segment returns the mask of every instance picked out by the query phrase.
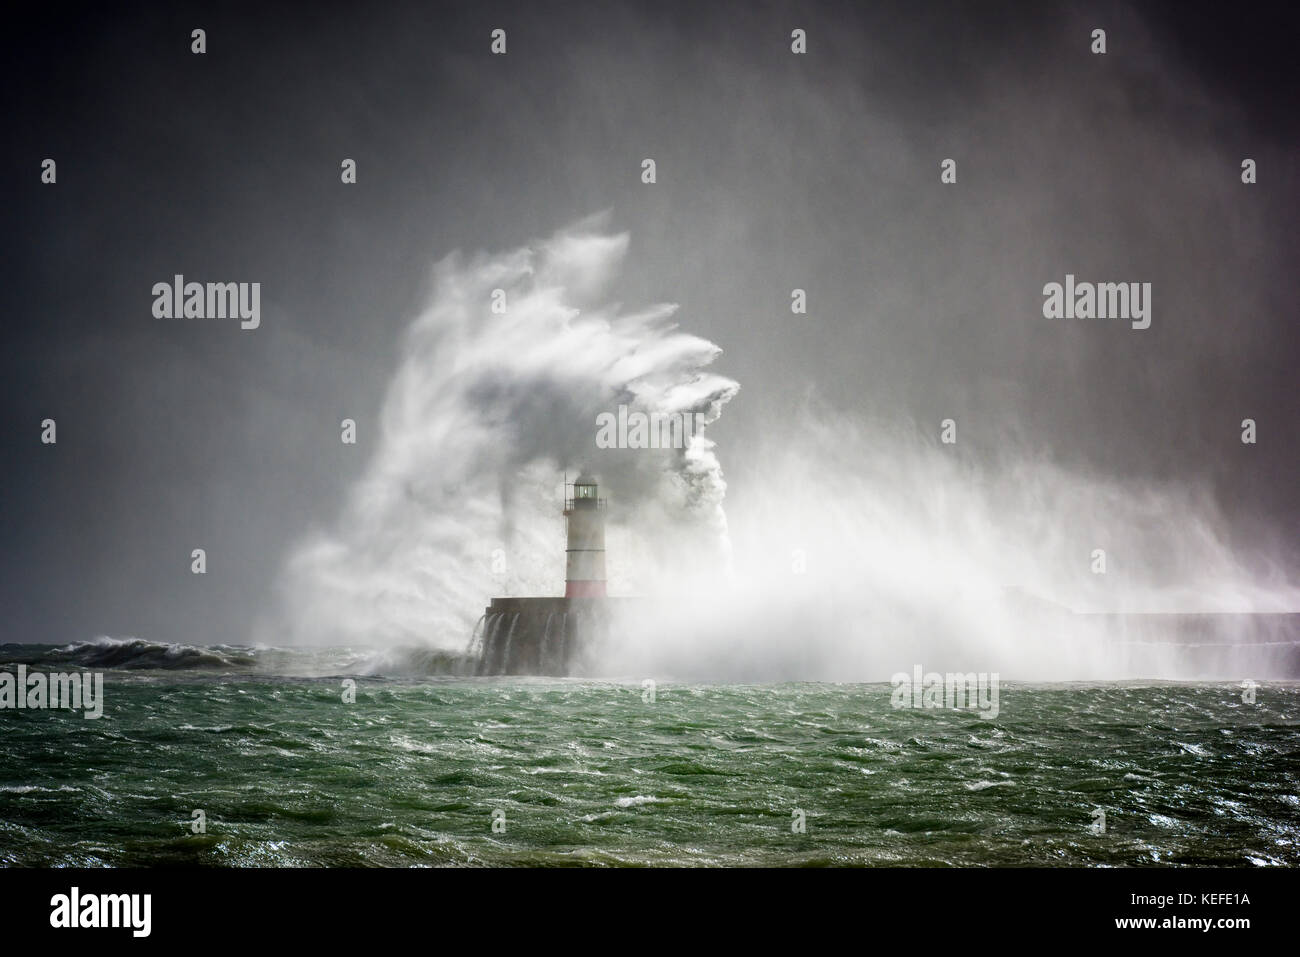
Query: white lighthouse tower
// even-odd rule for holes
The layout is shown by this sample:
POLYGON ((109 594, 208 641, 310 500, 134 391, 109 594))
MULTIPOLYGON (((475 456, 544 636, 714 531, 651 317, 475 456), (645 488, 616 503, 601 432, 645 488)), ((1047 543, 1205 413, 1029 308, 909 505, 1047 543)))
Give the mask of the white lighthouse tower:
POLYGON ((599 498, 596 480, 586 475, 580 475, 573 484, 573 497, 567 500, 564 514, 567 520, 566 598, 606 598, 605 521, 605 500, 599 498))

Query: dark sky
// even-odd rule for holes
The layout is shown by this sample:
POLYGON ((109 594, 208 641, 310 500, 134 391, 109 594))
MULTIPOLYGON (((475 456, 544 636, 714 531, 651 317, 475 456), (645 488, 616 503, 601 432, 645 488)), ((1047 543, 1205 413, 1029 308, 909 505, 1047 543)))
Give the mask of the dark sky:
POLYGON ((289 548, 308 526, 336 514, 375 433, 363 426, 357 450, 339 446, 338 420, 374 418, 396 364, 403 332, 427 295, 430 265, 456 249, 508 249, 603 209, 633 238, 618 298, 679 303, 682 326, 724 347, 718 370, 743 384, 716 431, 733 497, 763 468, 759 438, 776 432, 811 391, 845 415, 931 423, 956 413, 977 456, 998 457, 994 436, 1007 435, 1089 473, 1208 483, 1238 544, 1298 566, 1296 224, 1300 207, 1297 13, 1271 4, 788 3, 547 3, 150 7, 44 7, 7 26, 2 82, 6 121, 0 428, 0 640, 65 642, 104 634, 196 642, 244 641, 289 548), (193 279, 262 282, 262 328, 154 320, 150 287, 179 273, 193 279), (1153 327, 1043 320, 1041 287, 1070 271, 1082 279, 1153 283, 1153 327), (788 312, 792 287, 808 289, 809 317, 788 312), (190 550, 206 547, 210 573, 190 575, 190 550), (940 186, 939 162, 958 159, 958 185, 940 186), (487 52, 492 28, 508 30, 507 56, 487 52), (1259 445, 1239 443, 1242 418, 1259 421, 1259 445), (808 30, 808 55, 789 53, 792 28, 808 30), (656 158, 659 183, 639 183, 641 158, 656 158), (1108 30, 1107 55, 1088 52, 1093 27, 1108 30), (39 443, 44 417, 58 420, 58 445, 39 443), (358 184, 339 183, 342 158, 358 161, 358 184), (1240 183, 1241 158, 1258 161, 1259 183, 1240 183), (43 158, 58 161, 58 185, 39 183, 43 158), (207 30, 208 53, 190 54, 192 28, 207 30))

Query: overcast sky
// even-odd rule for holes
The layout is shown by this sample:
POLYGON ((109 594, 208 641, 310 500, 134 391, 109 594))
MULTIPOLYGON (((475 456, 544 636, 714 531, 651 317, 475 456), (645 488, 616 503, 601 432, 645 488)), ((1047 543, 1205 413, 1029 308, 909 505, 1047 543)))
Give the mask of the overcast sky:
POLYGON ((1 641, 67 641, 104 634, 196 643, 245 641, 290 548, 309 526, 335 515, 373 450, 373 422, 399 361, 403 333, 428 297, 431 265, 456 250, 508 250, 601 210, 632 239, 612 299, 676 303, 681 327, 722 346, 716 369, 742 387, 713 431, 733 500, 763 471, 762 442, 790 427, 810 396, 842 415, 937 427, 947 415, 960 421, 968 454, 995 460, 1006 434, 1084 473, 1205 483, 1221 507, 1235 544, 1298 566, 1296 224, 1300 207, 1295 14, 1280 23, 1269 5, 949 3, 536 3, 324 5, 309 15, 274 7, 35 12, 8 30, 3 70, 6 122, 0 430, 1 641), (194 280, 261 282, 261 327, 154 319, 151 286, 178 273, 194 280), (1152 283, 1152 325, 1042 318, 1044 283, 1078 279, 1152 283), (340 446, 341 418, 359 421, 358 447, 340 446), (193 547, 208 550, 208 575, 189 573, 193 547), (808 316, 791 315, 790 291, 807 289, 808 316), (40 421, 57 419, 58 445, 40 444, 40 421), (1258 444, 1240 443, 1241 419, 1258 421, 1258 444), (491 56, 489 33, 507 30, 507 55, 491 56), (340 184, 342 158, 358 161, 358 183, 340 184), (791 54, 791 29, 807 30, 808 54, 791 54), (940 162, 957 160, 957 184, 940 184, 940 162), (189 52, 193 28, 207 30, 207 54, 189 52), (1095 27, 1107 29, 1107 54, 1089 52, 1095 27), (57 184, 39 182, 44 158, 57 160, 57 184), (1245 157, 1257 161, 1258 183, 1240 182, 1245 157), (645 157, 657 161, 657 183, 640 182, 645 157))

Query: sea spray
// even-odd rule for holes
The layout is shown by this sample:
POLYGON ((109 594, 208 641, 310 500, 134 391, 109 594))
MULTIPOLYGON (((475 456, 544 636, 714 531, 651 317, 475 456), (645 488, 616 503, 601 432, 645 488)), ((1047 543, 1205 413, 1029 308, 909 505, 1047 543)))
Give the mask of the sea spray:
POLYGON ((600 414, 625 406, 649 413, 686 415, 707 427, 740 387, 707 369, 721 351, 716 344, 678 330, 670 321, 677 307, 667 303, 624 314, 617 306, 594 306, 628 249, 629 235, 610 233, 599 215, 522 249, 495 255, 449 256, 436 266, 431 300, 408 330, 399 364, 377 417, 377 448, 335 522, 314 530, 290 550, 279 583, 284 613, 263 623, 258 638, 271 643, 427 642, 462 649, 489 598, 495 594, 555 594, 563 581, 561 502, 563 473, 585 465, 599 472, 603 489, 618 506, 609 517, 611 542, 643 559, 635 569, 625 565, 614 587, 636 592, 663 564, 688 565, 699 584, 727 574, 731 556, 722 504, 726 486, 712 440, 697 430, 680 449, 597 449, 592 424, 600 414))
MULTIPOLYGON (((513 253, 448 257, 436 267, 431 302, 411 326, 377 422, 376 450, 337 519, 306 536, 288 554, 282 576, 283 615, 264 623, 260 641, 466 647, 490 597, 559 595, 563 577, 562 473, 583 466, 597 473, 612 504, 607 535, 610 595, 645 595, 633 619, 619 622, 597 674, 674 674, 701 680, 882 680, 916 660, 933 661, 947 671, 997 672, 1015 678, 1199 677, 1206 673, 1166 641, 1133 654, 1131 643, 1149 638, 1141 620, 1110 621, 1076 612, 1283 612, 1300 608, 1300 597, 1285 568, 1261 577, 1271 558, 1235 551, 1212 489, 1203 482, 1126 478, 1075 464, 1024 440, 1013 424, 983 421, 977 433, 949 418, 930 423, 850 413, 811 398, 804 408, 766 411, 759 432, 728 450, 746 480, 723 512, 727 486, 713 442, 698 428, 683 442, 631 442, 632 412, 714 423, 739 386, 709 369, 721 349, 670 324, 676 307, 662 304, 631 313, 597 304, 628 248, 628 235, 609 233, 597 217, 513 253), (628 442, 599 443, 598 423, 629 420, 628 442)), ((1259 636, 1254 618, 1241 640, 1295 642, 1294 633, 1259 636)), ((1270 675, 1286 668, 1261 658, 1270 675)))

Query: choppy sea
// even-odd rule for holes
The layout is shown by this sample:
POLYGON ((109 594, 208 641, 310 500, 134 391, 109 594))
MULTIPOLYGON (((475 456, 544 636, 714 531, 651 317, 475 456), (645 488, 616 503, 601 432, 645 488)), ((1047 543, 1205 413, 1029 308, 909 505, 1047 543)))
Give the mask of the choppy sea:
POLYGON ((468 677, 458 656, 438 651, 205 647, 103 639, 66 646, 0 644, 0 669, 104 674, 103 717, 92 720, 73 710, 0 710, 0 864, 11 866, 842 865, 1300 865, 1300 683, 1262 682, 1249 703, 1232 683, 1002 683, 996 719, 969 710, 894 708, 889 683, 724 685, 606 680, 468 677))

